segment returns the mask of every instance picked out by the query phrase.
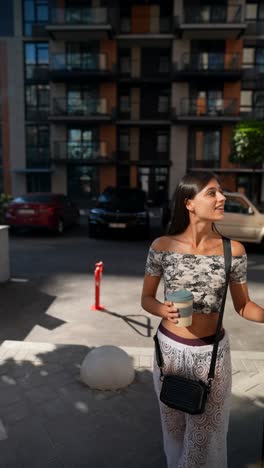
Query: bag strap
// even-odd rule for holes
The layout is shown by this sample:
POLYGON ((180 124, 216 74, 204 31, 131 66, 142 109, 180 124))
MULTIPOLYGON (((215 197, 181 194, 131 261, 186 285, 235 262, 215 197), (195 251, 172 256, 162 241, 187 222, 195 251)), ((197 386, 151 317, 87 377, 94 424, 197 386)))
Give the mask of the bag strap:
MULTIPOLYGON (((223 237, 222 236, 224 252, 225 272, 225 282, 224 291, 221 304, 217 326, 212 354, 211 362, 209 371, 208 376, 209 383, 209 387, 211 386, 211 382, 214 377, 216 360, 221 331, 221 329, 224 312, 226 298, 229 281, 231 266, 232 257, 231 252, 231 244, 230 239, 223 237)), ((156 358, 157 364, 160 370, 160 381, 163 377, 163 360, 158 338, 156 333, 153 338, 154 339, 155 347, 156 358)))
POLYGON ((224 291, 217 325, 215 339, 212 354, 211 362, 209 371, 208 376, 208 380, 210 381, 214 378, 217 353, 220 337, 221 329, 223 318, 225 306, 226 297, 228 288, 230 274, 232 257, 231 250, 231 244, 230 239, 223 237, 224 258, 225 264, 225 276, 226 274, 225 282, 224 291))

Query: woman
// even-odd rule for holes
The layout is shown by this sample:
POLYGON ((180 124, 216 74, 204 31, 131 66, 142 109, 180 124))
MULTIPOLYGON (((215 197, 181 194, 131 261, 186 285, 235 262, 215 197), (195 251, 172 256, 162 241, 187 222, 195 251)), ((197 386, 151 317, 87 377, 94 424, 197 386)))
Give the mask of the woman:
MULTIPOLYGON (((153 242, 148 255, 142 295, 142 306, 145 310, 162 318, 157 334, 163 357, 165 374, 176 373, 190 378, 206 380, 209 370, 214 339, 225 281, 225 270, 222 238, 213 225, 223 218, 225 198, 218 177, 211 171, 186 175, 177 186, 174 197, 174 205, 168 235, 158 238, 153 242), (185 327, 176 326, 179 316, 178 310, 169 300, 162 303, 156 299, 157 289, 162 275, 164 280, 165 298, 166 292, 184 288, 192 292, 194 297, 193 316, 192 325, 185 327)), ((168 407, 159 401, 163 434, 163 439, 168 468, 225 468, 227 464, 226 438, 228 426, 231 392, 231 370, 230 347, 227 333, 223 328, 219 345, 214 379, 204 412, 199 415, 191 415, 168 407)), ((234 307, 238 314, 246 319, 257 322, 264 322, 264 309, 249 299, 246 275, 247 265, 245 249, 241 243, 231 240, 232 261, 229 285, 234 307)), ((154 385, 158 398, 161 390, 160 373, 155 358, 154 363, 154 385)))

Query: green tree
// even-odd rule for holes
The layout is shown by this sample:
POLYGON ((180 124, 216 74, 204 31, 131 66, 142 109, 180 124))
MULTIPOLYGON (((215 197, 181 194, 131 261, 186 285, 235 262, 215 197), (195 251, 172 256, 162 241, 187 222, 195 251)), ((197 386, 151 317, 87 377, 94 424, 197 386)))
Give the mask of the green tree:
POLYGON ((230 161, 232 162, 247 163, 251 163, 253 167, 260 163, 264 162, 264 121, 243 121, 238 124, 234 127, 231 144, 232 150, 231 148, 230 161))
POLYGON ((5 222, 5 214, 7 207, 9 203, 12 199, 13 198, 9 195, 3 193, 1 194, 0 195, 0 224, 5 222))

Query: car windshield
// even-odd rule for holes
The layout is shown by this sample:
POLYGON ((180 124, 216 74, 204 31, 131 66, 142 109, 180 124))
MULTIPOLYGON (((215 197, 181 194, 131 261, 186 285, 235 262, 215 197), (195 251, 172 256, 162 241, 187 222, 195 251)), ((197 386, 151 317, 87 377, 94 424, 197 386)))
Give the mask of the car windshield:
POLYGON ((145 196, 144 192, 139 190, 123 189, 118 189, 116 190, 108 190, 101 194, 98 200, 98 207, 117 210, 124 211, 141 211, 145 209, 144 204, 145 200, 145 196))
POLYGON ((44 195, 39 195, 35 194, 37 195, 30 195, 18 197, 13 200, 14 203, 44 203, 49 203, 53 201, 55 199, 50 195, 42 194, 44 195))

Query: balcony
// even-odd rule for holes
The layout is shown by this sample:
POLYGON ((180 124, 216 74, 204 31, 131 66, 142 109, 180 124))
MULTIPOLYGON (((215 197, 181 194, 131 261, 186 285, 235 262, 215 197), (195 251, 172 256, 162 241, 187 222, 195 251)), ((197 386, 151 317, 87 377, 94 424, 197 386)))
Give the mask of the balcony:
POLYGON ((120 17, 117 38, 122 43, 124 40, 124 45, 135 44, 135 41, 144 44, 157 40, 165 46, 168 46, 174 37, 174 33, 175 21, 174 17, 168 16, 143 16, 124 17, 120 17))
POLYGON ((34 106, 26 105, 26 111, 25 113, 26 121, 39 122, 46 122, 48 121, 49 113, 49 107, 47 106, 34 106))
POLYGON ((159 151, 151 152, 151 154, 147 154, 140 151, 139 155, 139 159, 136 160, 132 157, 130 149, 125 150, 119 150, 118 153, 118 161, 117 161, 119 165, 128 165, 145 166, 145 165, 152 166, 166 166, 171 164, 169 151, 159 151))
POLYGON ((172 81, 172 77, 171 64, 170 64, 162 69, 161 67, 155 67, 149 63, 146 67, 144 62, 139 60, 130 60, 129 64, 125 67, 120 63, 118 68, 119 82, 124 83, 132 83, 140 85, 146 83, 169 83, 172 81))
POLYGON ((180 37, 187 39, 224 39, 239 38, 245 30, 247 26, 244 20, 242 5, 217 5, 211 4, 198 6, 194 4, 185 5, 185 10, 182 18, 178 17, 177 19, 176 34, 180 37))
POLYGON ((240 114, 242 119, 251 120, 256 120, 263 121, 264 119, 264 107, 262 106, 241 106, 240 110, 240 114))
POLYGON ((237 99, 213 99, 195 98, 197 99, 182 98, 180 102, 179 108, 175 107, 172 111, 172 118, 176 123, 195 124, 201 125, 203 124, 207 125, 212 124, 216 125, 223 124, 233 124, 241 120, 237 99))
POLYGON ((112 27, 109 18, 109 12, 107 8, 92 8, 84 6, 75 7, 57 8, 52 10, 51 15, 51 23, 46 28, 52 39, 70 41, 74 40, 81 41, 94 39, 95 40, 106 39, 112 31, 112 27))
POLYGON ((201 79, 221 79, 230 81, 239 79, 242 75, 241 60, 240 54, 236 53, 229 54, 221 53, 216 53, 203 52, 199 53, 184 53, 179 61, 179 62, 174 63, 174 67, 173 76, 175 81, 185 81, 201 79))
POLYGON ((81 142, 55 141, 53 147, 53 152, 51 158, 54 162, 59 163, 68 163, 66 162, 81 164, 79 163, 104 164, 112 164, 115 160, 115 153, 110 152, 108 143, 105 141, 94 141, 79 143, 81 142))
POLYGON ((207 169, 211 170, 220 168, 221 164, 220 159, 220 155, 218 159, 203 159, 197 160, 199 159, 189 159, 187 163, 188 167, 188 169, 207 169))
POLYGON ((264 65, 259 65, 253 66, 252 64, 248 64, 245 69, 244 67, 243 69, 242 82, 242 89, 245 90, 263 90, 264 86, 264 65))
POLYGON ((51 114, 49 117, 49 120, 55 123, 63 123, 67 122, 74 123, 86 123, 89 121, 93 123, 110 122, 114 117, 114 108, 111 109, 109 104, 106 98, 94 98, 82 100, 78 99, 54 98, 53 100, 51 114))
POLYGON ((47 64, 26 64, 25 67, 25 79, 28 81, 44 82, 48 82, 49 80, 49 65, 47 64))
POLYGON ((153 109, 146 105, 144 106, 142 105, 140 110, 138 103, 131 103, 131 107, 125 111, 123 110, 119 110, 116 123, 120 125, 131 126, 167 126, 171 124, 171 114, 169 110, 159 111, 157 107, 157 109, 153 109))
POLYGON ((63 82, 76 80, 78 81, 82 80, 86 81, 90 79, 94 80, 101 79, 105 80, 114 78, 116 73, 116 65, 111 65, 107 54, 103 53, 96 54, 88 53, 83 58, 78 54, 55 54, 51 55, 49 78, 53 81, 63 81, 63 82))
POLYGON ((29 37, 42 37, 46 38, 48 35, 48 33, 46 29, 47 23, 43 21, 44 22, 29 21, 27 21, 25 25, 25 29, 24 36, 29 37))
POLYGON ((246 20, 247 24, 247 28, 245 33, 248 38, 249 35, 251 39, 251 37, 255 37, 259 38, 259 36, 264 36, 264 21, 262 20, 253 21, 249 20, 246 20))
POLYGON ((43 146, 27 145, 26 148, 26 159, 27 167, 49 167, 50 161, 50 150, 49 146, 43 146))

